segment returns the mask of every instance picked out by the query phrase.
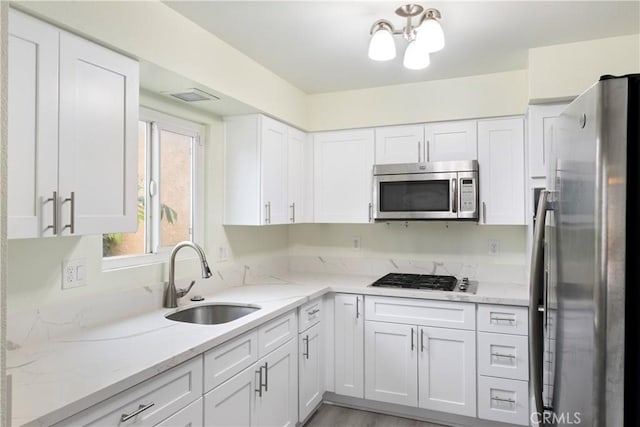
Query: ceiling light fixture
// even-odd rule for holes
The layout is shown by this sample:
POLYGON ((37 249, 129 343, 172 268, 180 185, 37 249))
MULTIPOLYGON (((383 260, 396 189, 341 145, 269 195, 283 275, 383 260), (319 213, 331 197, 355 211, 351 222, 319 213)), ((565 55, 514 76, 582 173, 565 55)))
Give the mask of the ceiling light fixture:
POLYGON ((407 19, 407 25, 401 30, 395 30, 392 24, 388 20, 380 19, 373 24, 370 31, 371 37, 368 53, 370 59, 378 61, 386 61, 395 58, 396 54, 394 35, 402 35, 409 43, 405 51, 403 63, 407 69, 418 70, 428 67, 430 61, 429 54, 441 50, 445 43, 443 30, 439 22, 441 15, 437 9, 430 8, 425 11, 422 6, 415 4, 407 4, 396 9, 396 14, 407 19), (416 26, 412 25, 412 18, 421 15, 416 26))

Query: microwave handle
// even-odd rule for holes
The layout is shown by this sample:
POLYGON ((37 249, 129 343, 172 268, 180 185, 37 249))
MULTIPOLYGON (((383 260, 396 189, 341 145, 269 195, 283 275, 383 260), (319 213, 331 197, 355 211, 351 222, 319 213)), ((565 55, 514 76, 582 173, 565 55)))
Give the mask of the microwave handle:
POLYGON ((457 178, 453 178, 455 179, 452 179, 452 212, 457 214, 458 206, 457 183, 457 178))

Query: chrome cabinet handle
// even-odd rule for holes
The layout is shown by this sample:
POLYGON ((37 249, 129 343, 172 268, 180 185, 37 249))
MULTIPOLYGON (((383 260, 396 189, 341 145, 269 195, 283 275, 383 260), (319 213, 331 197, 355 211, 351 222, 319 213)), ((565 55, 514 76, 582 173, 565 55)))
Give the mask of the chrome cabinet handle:
POLYGON ((485 224, 487 223, 486 212, 486 203, 484 202, 482 202, 482 209, 483 215, 482 213, 483 219, 483 223, 485 224))
POLYGON ((44 230, 52 229, 53 235, 57 235, 58 233, 58 195, 57 191, 53 191, 52 198, 49 198, 45 199, 45 202, 52 202, 53 204, 53 218, 52 225, 47 226, 44 230))
POLYGON ((418 141, 418 162, 421 162, 421 148, 422 142, 420 141, 418 141))
POLYGON ((270 219, 269 210, 269 203, 267 203, 264 205, 265 211, 265 215, 264 220, 265 224, 269 224, 270 219))
POLYGON ((304 353, 301 355, 305 356, 306 359, 309 359, 309 337, 307 334, 307 336, 303 338, 303 340, 306 350, 302 352, 304 353))
POLYGON ((457 184, 457 178, 453 178, 455 179, 452 179, 452 211, 453 213, 457 213, 458 207, 457 184))
POLYGON ((356 297, 356 319, 358 319, 360 315, 359 310, 359 297, 356 297))
POLYGON ((294 202, 290 205, 291 211, 292 209, 292 214, 290 218, 291 223, 295 223, 295 202, 294 202))
POLYGON ((372 222, 373 212, 373 207, 371 201, 368 205, 368 221, 371 222, 372 222))
POLYGON ((71 192, 69 198, 65 198, 62 203, 70 202, 70 224, 65 225, 62 230, 64 230, 68 228, 70 229, 70 233, 73 234, 75 233, 75 192, 71 192))
POLYGON ((262 397, 262 378, 263 380, 262 372, 263 366, 260 366, 259 370, 254 372, 259 375, 258 386, 255 390, 253 391, 258 393, 259 397, 262 397))
POLYGON ((137 410, 130 414, 122 414, 120 419, 120 423, 125 422, 134 417, 147 410, 155 405, 154 403, 149 403, 151 404, 143 405, 145 404, 140 404, 137 410))
POLYGON ((493 357, 500 358, 505 358, 516 359, 516 356, 514 355, 505 354, 497 353, 491 353, 492 358, 493 357))
POLYGON ((264 390, 265 392, 268 391, 268 364, 269 363, 265 362, 264 369, 265 369, 264 380, 265 380, 264 385, 264 390))
POLYGON ((490 320, 491 323, 496 322, 494 323, 498 323, 502 321, 507 322, 514 323, 515 321, 515 319, 509 318, 491 317, 490 320))
POLYGON ((415 350, 414 349, 414 331, 412 327, 411 329, 411 351, 415 350))
POLYGON ((498 402, 509 403, 513 405, 517 404, 516 403, 516 401, 512 399, 508 398, 507 399, 495 397, 491 397, 491 400, 497 401, 498 402))
POLYGON ((313 310, 308 312, 308 315, 314 315, 320 311, 320 309, 315 309, 313 310))
POLYGON ((430 143, 428 139, 426 141, 425 157, 426 161, 429 161, 430 156, 429 155, 429 151, 430 143))
POLYGON ((420 338, 421 342, 420 344, 421 348, 421 352, 424 352, 424 329, 421 329, 420 332, 421 332, 421 336, 420 338))

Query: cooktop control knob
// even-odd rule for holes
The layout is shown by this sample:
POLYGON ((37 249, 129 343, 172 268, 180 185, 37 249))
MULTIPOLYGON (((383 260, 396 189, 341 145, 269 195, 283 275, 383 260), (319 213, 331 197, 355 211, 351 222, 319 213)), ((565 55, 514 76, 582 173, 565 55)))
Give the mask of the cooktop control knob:
POLYGON ((468 288, 469 284, 469 279, 466 277, 465 276, 462 280, 462 281, 459 286, 459 290, 462 292, 466 292, 468 288))

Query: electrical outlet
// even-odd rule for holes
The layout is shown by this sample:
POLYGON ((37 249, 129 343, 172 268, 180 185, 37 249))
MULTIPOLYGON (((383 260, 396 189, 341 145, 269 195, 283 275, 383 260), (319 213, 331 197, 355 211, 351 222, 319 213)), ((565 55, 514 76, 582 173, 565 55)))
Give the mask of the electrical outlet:
POLYGON ((69 289, 84 286, 86 285, 86 260, 85 258, 63 261, 62 266, 62 289, 69 289))
POLYGON ((353 236, 352 239, 352 249, 355 251, 359 251, 361 248, 361 237, 359 236, 353 236))
POLYGON ((500 251, 500 241, 498 240, 490 239, 488 242, 488 249, 490 254, 493 255, 497 255, 500 251))
POLYGON ((218 261, 227 261, 229 258, 229 248, 226 246, 220 246, 218 249, 218 261))

